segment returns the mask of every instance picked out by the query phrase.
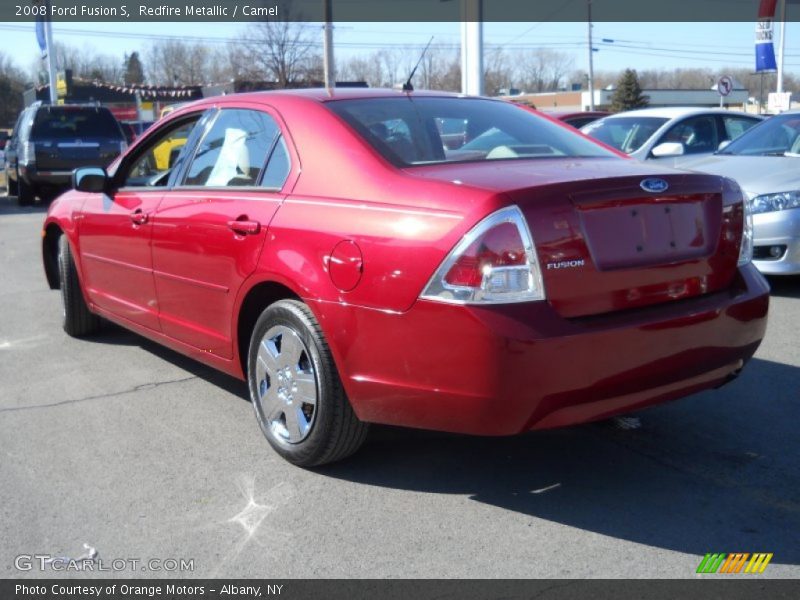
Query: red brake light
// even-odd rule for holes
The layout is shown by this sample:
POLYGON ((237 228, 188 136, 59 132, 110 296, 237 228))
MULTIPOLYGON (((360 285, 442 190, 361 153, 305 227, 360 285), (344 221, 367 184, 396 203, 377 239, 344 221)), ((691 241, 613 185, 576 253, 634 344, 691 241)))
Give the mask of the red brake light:
POLYGON ((487 231, 470 245, 458 258, 444 278, 447 283, 454 286, 476 287, 480 286, 487 268, 518 266, 524 266, 526 262, 526 255, 523 241, 515 224, 510 222, 505 222, 499 224, 487 231))
POLYGON ((541 271, 538 264, 534 242, 524 216, 518 207, 512 205, 501 209, 486 217, 472 228, 453 249, 435 272, 420 296, 425 299, 460 304, 486 304, 537 301, 545 299, 541 271))

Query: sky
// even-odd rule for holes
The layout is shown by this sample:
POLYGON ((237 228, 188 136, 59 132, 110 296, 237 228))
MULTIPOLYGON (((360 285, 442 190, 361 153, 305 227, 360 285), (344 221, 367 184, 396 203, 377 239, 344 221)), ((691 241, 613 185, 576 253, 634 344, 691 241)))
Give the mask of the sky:
MULTIPOLYGON (((754 68, 754 23, 618 23, 598 22, 593 25, 595 71, 616 71, 626 68, 638 69, 708 67, 723 70, 725 66, 754 68)), ((68 44, 122 57, 125 52, 144 51, 153 40, 178 37, 194 41, 204 40, 213 44, 223 44, 246 35, 246 23, 60 23, 53 24, 54 38, 68 44)), ((390 23, 368 22, 364 23, 336 23, 334 35, 335 55, 339 59, 380 50, 416 46, 420 52, 432 35, 435 43, 457 47, 460 42, 460 23, 390 23)), ((500 45, 507 49, 541 47, 557 49, 573 56, 575 69, 588 68, 587 23, 519 22, 518 23, 484 23, 484 42, 489 49, 500 45)), ((0 23, 0 51, 10 56, 17 65, 27 71, 39 55, 32 24, 0 23)), ((786 71, 800 73, 800 22, 786 23, 786 71)), ((775 23, 776 54, 780 25, 775 23)), ((318 29, 317 24, 306 24, 309 28, 318 29)))

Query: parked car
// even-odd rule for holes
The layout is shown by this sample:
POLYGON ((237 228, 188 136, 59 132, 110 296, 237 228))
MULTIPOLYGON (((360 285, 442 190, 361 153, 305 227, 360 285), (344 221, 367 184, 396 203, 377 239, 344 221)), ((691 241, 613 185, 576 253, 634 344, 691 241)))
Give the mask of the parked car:
POLYGON ((32 204, 36 195, 46 198, 54 196, 70 186, 71 173, 74 168, 85 165, 107 166, 126 146, 124 136, 118 122, 107 108, 98 106, 76 105, 44 105, 37 102, 22 111, 11 138, 6 166, 9 194, 16 195, 21 206, 32 204))
POLYGON ((122 129, 127 144, 130 145, 150 127, 154 123, 151 121, 120 121, 120 125, 122 129))
POLYGON ((684 164, 683 168, 735 178, 750 201, 753 222, 754 264, 763 273, 773 275, 800 275, 800 111, 791 111, 770 118, 732 142, 714 155, 684 164))
POLYGON ((731 141, 762 120, 760 116, 741 112, 717 109, 670 107, 641 109, 615 114, 593 122, 581 128, 582 132, 641 161, 654 160, 670 166, 679 167, 701 155, 714 153, 722 143, 731 141))
POLYGON ((352 454, 364 440, 369 422, 483 435, 505 435, 602 419, 722 385, 735 377, 757 349, 767 325, 768 285, 750 262, 749 221, 740 188, 731 180, 709 175, 677 172, 628 160, 563 126, 502 101, 435 93, 358 89, 263 92, 204 99, 175 111, 157 124, 106 171, 102 167, 76 169, 73 191, 59 197, 50 207, 43 229, 43 260, 49 285, 61 289, 64 329, 72 336, 91 335, 105 318, 246 381, 258 422, 270 445, 288 461, 305 466, 324 464, 352 454), (470 156, 444 147, 436 123, 443 118, 464 120, 473 135, 496 130, 516 140, 470 156), (152 153, 168 138, 187 139, 165 170, 158 169, 152 153))
POLYGON ((600 119, 611 115, 611 113, 604 111, 593 111, 563 112, 558 111, 547 113, 548 115, 568 124, 577 129, 580 129, 585 126, 600 119))
POLYGON ((9 133, 4 130, 0 130, 0 165, 4 165, 5 161, 5 148, 9 138, 9 133))

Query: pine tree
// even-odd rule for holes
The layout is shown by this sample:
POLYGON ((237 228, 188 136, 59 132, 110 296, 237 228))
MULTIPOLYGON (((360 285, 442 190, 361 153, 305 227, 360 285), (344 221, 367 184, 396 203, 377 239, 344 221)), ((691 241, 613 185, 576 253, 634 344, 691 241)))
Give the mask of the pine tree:
POLYGON ((129 56, 125 54, 124 65, 125 70, 124 77, 124 84, 140 84, 144 83, 144 76, 143 69, 138 52, 133 51, 129 56))
POLYGON ((642 94, 642 90, 638 78, 637 72, 632 69, 626 69, 618 81, 612 99, 611 109, 614 113, 648 106, 649 102, 649 97, 642 94))

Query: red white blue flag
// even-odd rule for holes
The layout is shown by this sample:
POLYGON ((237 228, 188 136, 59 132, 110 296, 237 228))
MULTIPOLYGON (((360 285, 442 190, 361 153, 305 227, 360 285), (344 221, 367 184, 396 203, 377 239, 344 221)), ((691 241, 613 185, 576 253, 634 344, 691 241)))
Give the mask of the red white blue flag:
POLYGON ((774 22, 777 0, 761 0, 760 3, 755 35, 756 72, 769 71, 775 71, 777 68, 773 42, 774 22))

